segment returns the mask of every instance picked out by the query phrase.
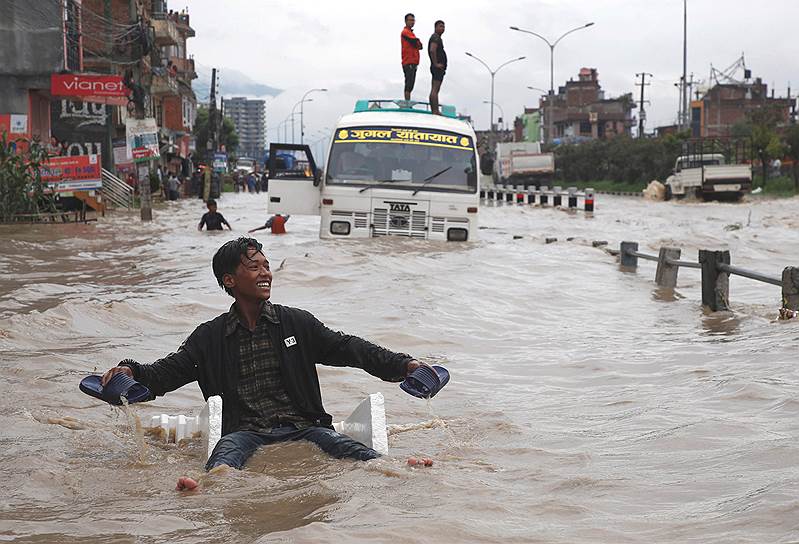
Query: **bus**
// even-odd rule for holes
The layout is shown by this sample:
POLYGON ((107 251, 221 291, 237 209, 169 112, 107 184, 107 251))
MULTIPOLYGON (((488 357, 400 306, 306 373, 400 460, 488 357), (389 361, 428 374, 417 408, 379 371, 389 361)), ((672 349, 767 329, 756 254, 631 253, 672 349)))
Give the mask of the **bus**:
POLYGON ((358 100, 353 113, 343 116, 334 128, 325 169, 317 169, 308 145, 274 144, 270 145, 268 213, 320 215, 320 238, 360 238, 391 236, 453 241, 471 241, 476 237, 479 200, 479 167, 474 130, 468 122, 458 119, 453 106, 441 105, 441 115, 432 115, 428 103, 399 100, 358 100), (282 153, 292 153, 296 159, 290 168, 273 160, 282 153))

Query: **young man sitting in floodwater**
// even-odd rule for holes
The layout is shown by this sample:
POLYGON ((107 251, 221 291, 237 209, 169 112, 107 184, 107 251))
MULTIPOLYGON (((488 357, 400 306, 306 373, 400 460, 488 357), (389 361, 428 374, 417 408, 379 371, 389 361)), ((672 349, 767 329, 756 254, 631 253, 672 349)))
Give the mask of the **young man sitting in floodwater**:
MULTIPOLYGON (((197 327, 177 351, 151 364, 140 364, 128 359, 103 374, 103 386, 116 373, 125 373, 148 387, 155 397, 197 380, 205 398, 220 394, 223 399, 222 434, 205 467, 208 471, 221 467, 242 468, 258 447, 280 442, 304 440, 311 441, 333 457, 367 460, 380 456, 375 450, 333 430, 331 417, 323 408, 315 364, 358 367, 383 380, 399 382, 422 364, 405 354, 392 352, 360 338, 332 331, 306 311, 269 302, 273 277, 260 243, 252 238, 242 237, 224 244, 213 257, 212 267, 218 283, 235 301, 227 312, 197 327)), ((195 489, 199 483, 184 476, 178 480, 178 490, 195 489)))

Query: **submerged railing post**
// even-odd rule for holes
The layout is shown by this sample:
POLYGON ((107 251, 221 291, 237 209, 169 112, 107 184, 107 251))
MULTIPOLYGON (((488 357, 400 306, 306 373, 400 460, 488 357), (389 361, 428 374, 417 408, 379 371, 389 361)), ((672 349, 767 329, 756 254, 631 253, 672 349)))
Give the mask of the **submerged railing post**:
POLYGON ((677 248, 662 247, 659 252, 655 281, 658 286, 672 289, 676 287, 678 273, 679 267, 670 263, 669 260, 678 261, 681 255, 681 249, 677 248))
POLYGON ((702 304, 712 312, 729 310, 729 273, 722 271, 718 268, 718 264, 722 263, 730 265, 730 252, 727 250, 721 251, 699 250, 699 261, 701 265, 702 297, 702 304))
POLYGON ((795 311, 799 310, 799 268, 789 266, 784 269, 782 275, 782 307, 791 310, 795 311))
POLYGON ((553 188, 553 192, 552 205, 555 207, 560 207, 562 204, 562 189, 560 186, 556 186, 553 188))
POLYGON ((637 268, 638 257, 629 253, 638 251, 638 243, 636 242, 623 241, 620 245, 620 263, 622 267, 633 268, 637 268))
POLYGON ((594 188, 586 188, 584 191, 584 211, 589 212, 594 212, 594 188))
POLYGON ((568 197, 568 209, 577 209, 577 187, 567 187, 568 197))

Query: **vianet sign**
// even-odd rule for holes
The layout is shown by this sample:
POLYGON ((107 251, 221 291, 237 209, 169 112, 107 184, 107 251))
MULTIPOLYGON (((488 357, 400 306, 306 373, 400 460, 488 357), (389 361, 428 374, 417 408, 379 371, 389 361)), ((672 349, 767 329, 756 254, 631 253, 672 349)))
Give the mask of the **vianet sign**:
POLYGON ((128 97, 130 91, 123 82, 122 76, 116 75, 61 74, 51 74, 51 94, 55 96, 84 97, 128 97))

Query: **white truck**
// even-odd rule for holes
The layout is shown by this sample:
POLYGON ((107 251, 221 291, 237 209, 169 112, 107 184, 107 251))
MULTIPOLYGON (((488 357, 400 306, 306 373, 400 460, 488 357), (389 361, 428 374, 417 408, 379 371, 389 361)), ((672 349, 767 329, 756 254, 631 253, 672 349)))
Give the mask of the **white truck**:
POLYGON ((428 103, 388 99, 358 100, 353 113, 343 116, 335 127, 325 169, 317 168, 308 145, 274 144, 270 145, 268 213, 320 215, 320 237, 344 239, 395 236, 448 241, 470 241, 476 238, 479 201, 479 160, 476 153, 475 134, 470 124, 458 119, 453 106, 441 105, 441 115, 432 115, 428 103), (278 165, 277 158, 289 154, 295 158, 278 165))
POLYGON ((496 184, 530 186, 550 185, 554 177, 555 167, 553 153, 542 153, 539 142, 504 142, 496 144, 496 157, 494 161, 494 180, 496 184))
POLYGON ((748 143, 742 142, 720 145, 716 142, 696 141, 686 143, 684 150, 689 151, 677 158, 673 172, 666 180, 666 198, 691 196, 708 200, 738 200, 745 194, 752 191, 752 176, 751 165, 746 159, 745 153, 748 149, 748 143))

